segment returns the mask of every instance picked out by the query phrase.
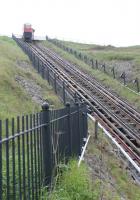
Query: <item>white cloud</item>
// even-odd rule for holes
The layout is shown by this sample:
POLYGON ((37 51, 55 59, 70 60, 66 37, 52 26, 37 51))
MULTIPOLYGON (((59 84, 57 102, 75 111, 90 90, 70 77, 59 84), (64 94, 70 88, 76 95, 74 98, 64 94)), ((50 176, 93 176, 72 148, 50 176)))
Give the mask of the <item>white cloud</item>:
POLYGON ((55 37, 60 38, 67 40, 79 41, 95 43, 102 44, 109 44, 121 46, 133 45, 140 44, 140 28, 139 24, 140 14, 139 10, 140 6, 140 0, 68 0, 25 0, 14 0, 10 1, 6 0, 1 2, 0 17, 1 22, 0 25, 0 34, 10 34, 13 32, 18 34, 22 34, 22 27, 25 22, 29 22, 33 24, 33 25, 36 30, 36 35, 47 35, 51 37, 55 37))

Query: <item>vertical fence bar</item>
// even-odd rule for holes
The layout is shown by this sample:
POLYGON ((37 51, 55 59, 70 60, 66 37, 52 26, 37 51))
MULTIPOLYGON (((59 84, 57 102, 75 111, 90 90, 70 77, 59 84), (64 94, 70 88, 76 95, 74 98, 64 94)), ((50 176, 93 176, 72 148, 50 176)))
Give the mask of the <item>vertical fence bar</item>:
POLYGON ((94 62, 92 58, 91 61, 92 68, 94 68, 94 62))
POLYGON ((76 93, 75 91, 74 96, 74 100, 76 104, 78 101, 77 91, 76 93))
POLYGON ((96 59, 95 64, 97 70, 98 68, 98 61, 96 59))
MULTIPOLYGON (((31 195, 30 189, 31 191, 30 184, 30 156, 29 145, 30 147, 29 141, 30 143, 29 138, 29 132, 27 132, 26 141, 27 155, 27 180, 28 184, 27 182, 28 190, 27 200, 28 199, 30 199, 31 195)), ((26 117, 26 130, 29 130, 29 119, 27 114, 26 117)))
POLYGON ((54 89, 56 94, 57 94, 57 90, 56 81, 56 74, 54 72, 54 89))
POLYGON ((0 200, 2 200, 2 194, 3 196, 2 191, 2 141, 1 143, 2 139, 2 122, 0 119, 0 200))
MULTIPOLYGON (((39 128, 39 139, 40 153, 39 151, 40 155, 40 184, 44 183, 43 182, 43 152, 42 137, 42 128, 39 128)), ((38 122, 41 126, 42 123, 42 113, 39 114, 38 122)))
POLYGON ((9 133, 9 122, 7 118, 5 122, 6 137, 7 139, 6 144, 5 148, 6 146, 6 185, 7 189, 6 192, 6 196, 7 200, 10 200, 10 183, 9 168, 10 168, 9 165, 9 139, 8 141, 9 133))
POLYGON ((42 63, 41 73, 43 80, 44 78, 44 64, 42 63))
MULTIPOLYGON (((37 133, 36 131, 37 137, 37 157, 38 169, 37 174, 38 172, 38 189, 39 187, 38 192, 40 196, 41 183, 40 174, 40 166, 41 162, 40 155, 41 157, 40 152, 40 145, 39 147, 40 140, 39 136, 40 132, 39 133, 39 129, 38 127, 37 129, 37 133)), ((37 128, 39 125, 39 116, 37 112, 36 117, 36 122, 37 128)))
POLYGON ((48 67, 47 72, 47 78, 49 85, 50 83, 50 72, 48 67))
POLYGON ((99 121, 95 120, 95 126, 94 130, 95 134, 95 140, 99 139, 98 138, 98 122, 99 121))
POLYGON ((13 191, 13 195, 12 193, 13 196, 13 199, 15 199, 16 195, 16 181, 15 177, 16 179, 15 170, 15 164, 16 166, 15 159, 15 140, 14 135, 15 129, 14 125, 15 127, 14 118, 12 118, 12 137, 13 135, 12 144, 12 159, 13 165, 12 163, 13 170, 12 168, 13 172, 12 176, 13 180, 13 189, 12 187, 13 191))
POLYGON ((114 80, 115 78, 115 68, 113 66, 112 70, 114 80))
POLYGON ((66 101, 65 88, 65 82, 63 80, 63 102, 65 105, 66 101))
POLYGON ((48 187, 51 183, 52 173, 52 149, 51 140, 50 123, 49 104, 45 103, 42 106, 42 126, 43 124, 42 131, 42 137, 43 153, 43 168, 44 182, 43 180, 44 184, 44 185, 48 185, 48 187))
MULTIPOLYGON (((87 138, 88 122, 87 124, 87 108, 86 103, 85 105, 81 105, 83 106, 83 113, 82 111, 83 119, 83 138, 87 138)), ((82 108, 82 107, 81 107, 81 108, 82 108)))
POLYGON ((71 126, 71 114, 70 103, 66 103, 67 113, 68 117, 67 118, 67 124, 68 122, 67 127, 68 141, 68 147, 69 157, 73 156, 72 155, 72 141, 71 126))
POLYGON ((30 143, 31 153, 30 151, 31 155, 31 184, 32 182, 31 186, 32 190, 31 188, 32 192, 32 199, 34 199, 34 164, 33 149, 34 148, 33 141, 33 134, 32 136, 33 132, 32 129, 33 125, 32 120, 33 116, 32 118, 32 113, 30 116, 30 131, 31 129, 30 134, 30 143))
POLYGON ((103 67, 104 73, 106 73, 106 68, 105 63, 101 66, 103 67))
POLYGON ((77 155, 79 156, 81 152, 81 149, 80 144, 81 138, 80 125, 80 107, 78 102, 76 102, 75 105, 76 105, 77 117, 77 128, 76 132, 77 136, 77 155))
POLYGON ((33 133, 34 139, 34 161, 35 175, 35 196, 37 200, 38 198, 38 192, 37 187, 38 189, 37 184, 37 161, 36 146, 36 128, 35 130, 36 123, 35 119, 36 120, 35 115, 34 114, 33 116, 33 120, 34 134, 33 133))
MULTIPOLYGON (((17 140, 18 144, 18 175, 19 179, 18 177, 19 192, 19 199, 21 200, 22 199, 21 184, 21 164, 20 149, 20 137, 19 135, 17 140)), ((20 133, 20 118, 18 115, 17 120, 17 133, 20 133)))
MULTIPOLYGON (((25 137, 23 133, 22 135, 22 160, 23 166, 22 170, 24 171, 22 171, 23 177, 23 196, 25 200, 26 200, 26 177, 25 172, 26 174, 25 169, 25 137)), ((24 132, 24 127, 25 125, 24 120, 24 116, 22 116, 22 132, 24 132)))

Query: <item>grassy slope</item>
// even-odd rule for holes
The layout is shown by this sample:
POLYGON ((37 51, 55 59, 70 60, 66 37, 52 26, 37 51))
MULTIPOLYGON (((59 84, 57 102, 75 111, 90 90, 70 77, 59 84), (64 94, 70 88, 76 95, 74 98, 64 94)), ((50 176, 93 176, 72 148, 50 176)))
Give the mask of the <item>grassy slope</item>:
MULTIPOLYGON (((93 138, 91 138, 90 142, 91 142, 89 146, 88 147, 88 154, 94 157, 95 156, 100 159, 102 158, 104 160, 106 169, 110 174, 111 175, 114 182, 115 188, 112 188, 108 182, 109 181, 110 182, 109 176, 106 181, 101 181, 100 178, 94 177, 95 178, 92 183, 96 189, 96 194, 101 195, 103 195, 104 199, 109 200, 118 200, 122 198, 120 197, 126 197, 123 199, 134 200, 138 200, 140 199, 140 195, 139 186, 134 183, 129 176, 126 171, 115 156, 113 155, 115 154, 110 153, 110 144, 107 139, 106 139, 100 135, 100 139, 99 140, 96 144, 93 140, 93 138)), ((131 92, 126 88, 122 87, 122 85, 117 81, 100 72, 101 71, 91 69, 89 66, 82 62, 78 60, 73 56, 64 51, 52 44, 46 41, 45 40, 44 45, 52 49, 63 57, 72 62, 78 65, 82 68, 87 70, 89 72, 95 76, 105 84, 108 86, 112 85, 111 86, 115 92, 116 91, 122 98, 130 100, 128 101, 139 108, 140 108, 140 97, 131 92)), ((90 128, 91 134, 95 128, 91 127, 90 128)), ((88 45, 84 45, 85 48, 88 48, 88 45)), ((101 168, 103 168, 102 165, 101 168)))
POLYGON ((84 163, 81 164, 79 168, 78 168, 77 164, 77 160, 72 160, 67 164, 69 165, 60 165, 60 169, 61 173, 58 173, 57 177, 56 178, 56 184, 52 191, 52 192, 48 198, 48 195, 46 191, 44 191, 43 192, 43 198, 41 199, 47 200, 45 199, 52 200, 95 200, 99 199, 99 190, 97 190, 97 185, 99 184, 93 184, 91 181, 90 175, 89 171, 87 167, 84 163), (44 192, 46 192, 46 194, 45 195, 44 192))
POLYGON ((54 93, 49 85, 47 85, 46 81, 42 80, 42 78, 33 69, 30 62, 28 58, 16 44, 13 40, 7 37, 0 37, 0 119, 3 119, 18 115, 27 113, 36 112, 40 110, 41 109, 40 105, 39 105, 32 101, 31 97, 27 94, 25 90, 20 86, 18 84, 15 80, 15 76, 19 75, 23 77, 28 80, 31 79, 33 80, 44 89, 44 98, 48 99, 52 105, 53 103, 58 108, 61 104, 59 100, 54 93), (25 70, 18 66, 19 61, 25 63, 30 66, 30 70, 25 70))
POLYGON ((94 126, 93 121, 92 123, 90 119, 89 124, 89 131, 92 136, 89 143, 86 154, 90 157, 90 161, 93 158, 92 164, 93 166, 91 173, 93 173, 93 182, 97 182, 99 183, 97 186, 97 190, 101 190, 99 189, 102 188, 102 194, 105 200, 118 200, 122 199, 119 197, 124 197, 124 199, 129 200, 139 200, 140 198, 140 194, 139 185, 134 182, 127 172, 125 168, 125 164, 123 162, 123 158, 119 160, 115 153, 113 153, 113 149, 108 138, 104 136, 103 132, 99 129, 98 140, 95 141, 93 134, 94 126), (105 176, 101 176, 101 177, 105 177, 105 180, 104 178, 100 179, 100 171, 101 171, 101 175, 105 170, 105 176), (100 164, 99 160, 103 161, 100 164))
MULTIPOLYGON (((72 42, 62 41, 63 44, 74 49, 83 53, 91 57, 100 61, 111 63, 111 61, 118 62, 129 61, 133 63, 132 65, 131 72, 133 73, 133 77, 136 77, 140 79, 140 46, 122 47, 115 47, 108 45, 110 46, 104 46, 88 44, 84 44, 76 43, 72 42)), ((128 69, 128 73, 129 71, 131 69, 128 69)), ((126 72, 126 69, 125 70, 126 72)))
MULTIPOLYGON (((14 41, 6 37, 0 37, 0 86, 1 84, 0 91, 0 119, 10 118, 17 115, 24 114, 31 112, 35 112, 41 109, 39 104, 34 103, 27 93, 23 89, 15 80, 15 76, 19 75, 23 77, 28 80, 30 79, 33 80, 44 89, 44 98, 47 98, 49 100, 50 104, 54 104, 55 107, 63 106, 59 100, 53 92, 51 87, 47 85, 46 81, 42 80, 42 78, 36 72, 32 67, 30 62, 28 58, 21 50, 14 41), (30 65, 30 69, 26 70, 18 66, 19 61, 25 64, 30 65)), ((57 200, 58 199, 74 200, 75 199, 80 200, 85 199, 89 200, 98 199, 98 191, 95 187, 93 188, 89 177, 89 173, 86 166, 82 164, 80 168, 77 167, 77 161, 72 161, 69 165, 64 167, 64 172, 59 182, 56 187, 53 191, 51 195, 51 199, 57 200)), ((4 169, 7 167, 3 167, 3 171, 3 175, 7 173, 4 169)), ((6 164, 4 159, 3 161, 3 165, 6 164)), ((46 199, 45 194, 42 198, 46 199)), ((16 155, 16 160, 18 159, 16 155)), ((6 175, 3 178, 4 181, 4 178, 6 175)))
MULTIPOLYGON (((140 109, 140 96, 134 93, 129 90, 116 80, 115 80, 109 76, 98 70, 93 69, 83 62, 79 60, 72 55, 68 53, 57 47, 51 43, 47 41, 44 41, 43 44, 48 47, 52 49, 60 55, 71 62, 77 65, 81 68, 85 70, 89 73, 91 74, 104 84, 105 86, 110 88, 115 92, 121 97, 124 99, 128 100, 131 104, 139 109, 140 109)), ((83 48, 82 47, 84 46, 85 49, 90 47, 88 45, 83 45, 80 47, 80 44, 76 44, 74 43, 77 48, 83 48)), ((92 47, 92 45, 90 45, 90 46, 92 47)))
MULTIPOLYGON (((120 60, 124 61, 129 60, 134 60, 136 65, 139 65, 139 66, 140 67, 140 50, 140 46, 122 47, 115 47, 108 45, 110 46, 103 46, 91 44, 83 44, 71 42, 63 41, 61 41, 63 44, 77 50, 95 57, 96 59, 109 61, 112 60, 120 60)), ((139 74, 140 72, 140 68, 139 67, 139 70, 139 74)))

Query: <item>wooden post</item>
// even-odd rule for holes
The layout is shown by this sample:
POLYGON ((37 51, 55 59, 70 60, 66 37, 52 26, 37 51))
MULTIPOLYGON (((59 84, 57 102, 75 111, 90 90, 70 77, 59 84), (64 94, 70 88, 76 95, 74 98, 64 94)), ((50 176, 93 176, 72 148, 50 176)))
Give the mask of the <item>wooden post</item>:
POLYGON ((94 128, 95 136, 95 140, 99 139, 98 138, 98 121, 96 119, 95 124, 95 130, 94 128))

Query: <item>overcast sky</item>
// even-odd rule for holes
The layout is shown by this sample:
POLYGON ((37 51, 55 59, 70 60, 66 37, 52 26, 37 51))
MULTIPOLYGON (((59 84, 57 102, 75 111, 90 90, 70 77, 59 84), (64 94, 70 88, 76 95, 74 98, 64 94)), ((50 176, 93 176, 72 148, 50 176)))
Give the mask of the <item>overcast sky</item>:
POLYGON ((107 45, 109 44, 119 46, 140 45, 140 0, 2 0, 0 10, 0 34, 8 35, 12 33, 18 34, 22 34, 23 24, 27 22, 32 24, 35 30, 36 30, 35 34, 40 36, 47 35, 52 38, 55 37, 61 39, 70 40, 74 41, 107 45))

